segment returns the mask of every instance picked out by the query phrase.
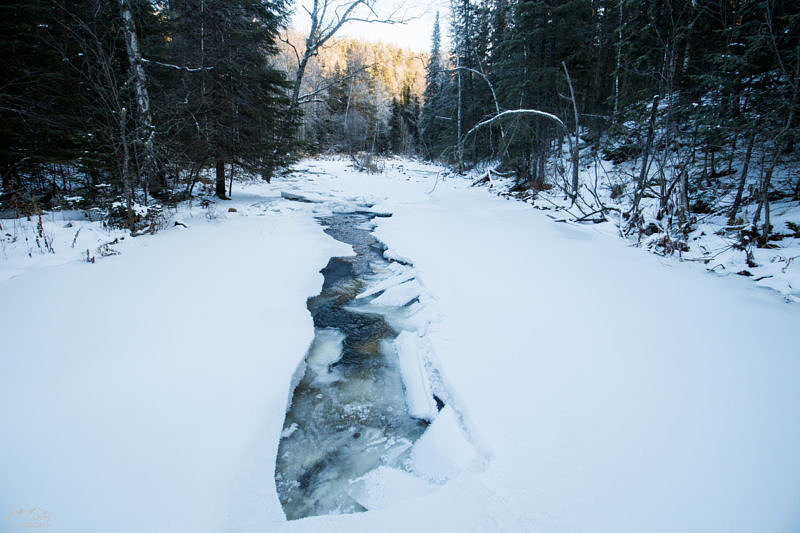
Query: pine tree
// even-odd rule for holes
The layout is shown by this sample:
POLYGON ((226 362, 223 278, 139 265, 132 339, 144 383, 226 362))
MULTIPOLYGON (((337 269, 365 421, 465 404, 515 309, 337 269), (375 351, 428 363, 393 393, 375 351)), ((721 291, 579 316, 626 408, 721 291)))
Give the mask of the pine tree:
POLYGON ((174 40, 173 56, 179 65, 194 65, 197 70, 184 73, 182 83, 189 88, 185 94, 184 116, 180 118, 188 143, 202 160, 213 160, 216 170, 216 194, 225 198, 226 167, 234 165, 269 176, 272 168, 282 163, 270 159, 280 135, 279 129, 287 124, 279 119, 289 106, 283 91, 287 87, 282 74, 268 64, 268 54, 274 54, 278 28, 286 16, 285 3, 254 0, 227 0, 223 2, 212 2, 205 0, 182 0, 171 4, 174 40))
POLYGON ((447 147, 453 145, 452 121, 448 118, 450 114, 447 81, 441 51, 441 38, 439 13, 437 12, 433 28, 431 50, 428 62, 426 66, 426 84, 424 94, 424 100, 421 115, 421 138, 425 155, 431 159, 439 159, 447 147))

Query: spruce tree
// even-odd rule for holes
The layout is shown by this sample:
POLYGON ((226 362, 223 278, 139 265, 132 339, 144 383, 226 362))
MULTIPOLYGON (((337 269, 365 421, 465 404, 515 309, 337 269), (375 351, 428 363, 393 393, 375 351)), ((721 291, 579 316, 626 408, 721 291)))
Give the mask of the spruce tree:
POLYGON ((452 143, 452 121, 447 120, 450 110, 447 104, 446 83, 448 77, 445 73, 441 50, 441 37, 439 12, 437 12, 433 27, 431 49, 429 59, 426 68, 424 99, 421 115, 421 137, 425 156, 431 159, 439 159, 444 150, 452 143))

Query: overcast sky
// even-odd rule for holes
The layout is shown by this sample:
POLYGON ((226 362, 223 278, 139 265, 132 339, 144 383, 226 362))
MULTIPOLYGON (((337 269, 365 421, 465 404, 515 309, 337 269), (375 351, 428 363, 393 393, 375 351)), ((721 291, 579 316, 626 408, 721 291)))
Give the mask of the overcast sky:
MULTIPOLYGON (((449 2, 445 0, 426 1, 422 0, 410 0, 404 3, 405 11, 414 19, 405 24, 372 24, 353 22, 346 25, 338 35, 360 38, 372 41, 380 41, 401 46, 415 51, 430 52, 432 32, 436 10, 440 11, 443 42, 447 39, 447 19, 449 2)), ((295 5, 295 10, 292 20, 292 25, 302 33, 307 32, 309 27, 308 14, 303 10, 302 5, 307 2, 300 0, 295 5)), ((378 0, 375 7, 383 14, 391 12, 394 6, 399 4, 394 0, 378 0)))

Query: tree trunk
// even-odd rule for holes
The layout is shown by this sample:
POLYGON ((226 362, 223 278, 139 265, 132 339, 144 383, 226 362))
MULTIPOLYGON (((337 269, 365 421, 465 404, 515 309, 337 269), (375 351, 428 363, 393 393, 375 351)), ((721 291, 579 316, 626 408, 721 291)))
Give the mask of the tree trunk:
POLYGON ((309 60, 311 56, 309 51, 313 50, 311 40, 309 37, 306 44, 306 51, 298 66, 295 76, 295 81, 289 110, 293 111, 298 107, 302 80, 309 60))
POLYGON ((770 231, 770 210, 769 191, 769 187, 773 171, 774 165, 768 171, 765 177, 764 189, 763 192, 764 218, 764 224, 762 230, 761 242, 765 246, 768 242, 770 231))
POLYGON ((130 164, 130 155, 126 131, 126 111, 123 107, 120 116, 120 123, 119 123, 121 139, 123 150, 122 173, 122 178, 126 203, 126 228, 132 231, 134 230, 133 204, 133 197, 129 170, 130 164))
POLYGON ((638 183, 631 212, 631 224, 636 223, 639 215, 639 205, 645 190, 647 179, 649 160, 649 156, 653 143, 659 98, 657 94, 653 99, 651 110, 651 114, 648 127, 647 140, 642 152, 642 166, 640 172, 638 183))
POLYGON ((579 115, 572 83, 566 64, 562 60, 562 65, 564 69, 570 92, 570 95, 573 107, 575 124, 574 137, 574 144, 571 146, 573 167, 572 172, 572 202, 574 203, 578 197, 579 187, 579 115))
POLYGON ((613 121, 615 125, 619 118, 620 79, 622 52, 623 37, 622 33, 623 13, 623 5, 622 0, 618 0, 619 13, 618 30, 618 37, 616 63, 614 74, 614 93, 613 116, 613 121))
POLYGON ((6 192, 11 192, 11 164, 10 164, 2 168, 2 189, 6 192))
POLYGON ((149 94, 147 86, 147 79, 144 71, 142 59, 132 15, 129 0, 119 0, 120 11, 123 24, 123 31, 136 98, 137 107, 142 125, 143 162, 142 171, 149 185, 150 192, 154 197, 160 194, 163 184, 159 173, 155 171, 155 161, 153 139, 155 132, 152 121, 149 94))
POLYGON ((735 199, 729 215, 729 224, 731 225, 735 223, 735 219, 741 204, 749 166, 751 159, 754 142, 756 134, 756 125, 754 125, 749 138, 742 170, 739 180, 735 199))
POLYGON ((686 227, 688 220, 688 170, 685 168, 680 171, 679 179, 678 215, 679 225, 684 234, 686 234, 686 227))
POLYGON ((222 199, 227 199, 226 193, 225 170, 225 161, 220 158, 216 158, 216 188, 215 192, 216 196, 222 199))
POLYGON ((458 171, 463 173, 463 151, 462 128, 462 82, 460 66, 460 57, 457 55, 457 72, 458 92, 457 115, 457 157, 458 171))

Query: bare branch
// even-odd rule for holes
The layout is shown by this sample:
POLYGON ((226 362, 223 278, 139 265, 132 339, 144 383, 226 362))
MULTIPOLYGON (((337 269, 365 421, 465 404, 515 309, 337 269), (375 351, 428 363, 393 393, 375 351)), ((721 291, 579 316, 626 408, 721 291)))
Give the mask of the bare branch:
POLYGON ((279 36, 279 40, 284 43, 288 45, 293 51, 296 57, 298 64, 300 63, 300 56, 296 46, 289 41, 288 35, 288 33, 286 37, 279 36))
POLYGON ((467 67, 462 66, 458 66, 450 69, 442 69, 437 72, 452 72, 460 70, 465 70, 476 74, 482 77, 489 87, 492 94, 495 105, 497 115, 501 114, 498 100, 495 91, 494 86, 485 74, 477 70, 467 67))
POLYGON ((215 68, 213 66, 203 67, 190 67, 171 64, 165 63, 159 61, 151 60, 144 58, 140 58, 143 63, 155 65, 176 70, 180 70, 190 72, 197 72, 205 70, 212 70, 215 68))
POLYGON ((298 99, 298 103, 301 104, 309 103, 309 99, 335 86, 355 77, 373 67, 377 64, 374 63, 372 64, 363 66, 355 71, 345 76, 341 77, 326 85, 311 92, 301 96, 298 99))

